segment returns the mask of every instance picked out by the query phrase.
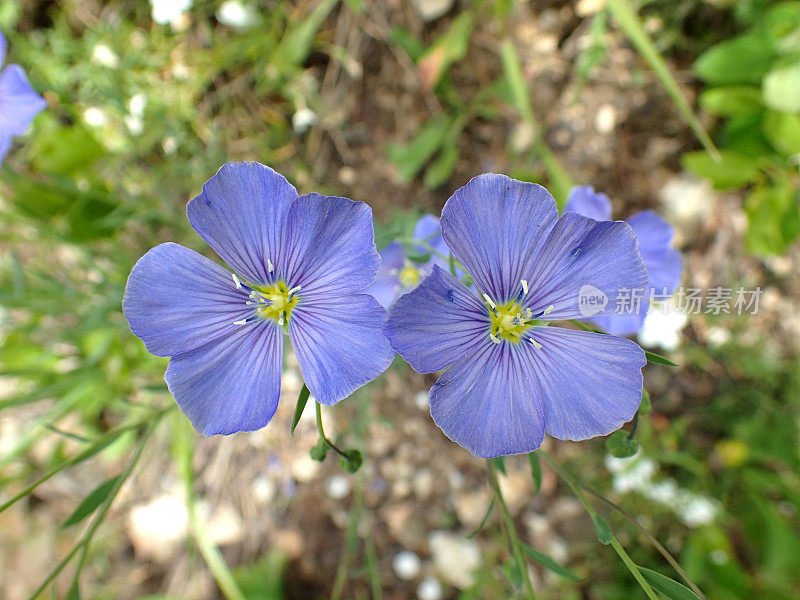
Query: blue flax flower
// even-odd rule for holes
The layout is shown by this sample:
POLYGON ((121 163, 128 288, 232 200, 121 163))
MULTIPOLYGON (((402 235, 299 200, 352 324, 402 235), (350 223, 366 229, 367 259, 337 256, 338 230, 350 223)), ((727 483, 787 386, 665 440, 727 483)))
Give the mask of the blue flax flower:
MULTIPOLYGON (((607 332, 616 335, 630 335, 640 331, 649 308, 651 297, 664 301, 670 297, 680 283, 682 272, 682 260, 679 251, 671 246, 675 230, 661 217, 650 209, 633 214, 627 221, 637 238, 640 252, 648 272, 649 282, 641 297, 628 302, 622 314, 598 315, 590 320, 607 332)), ((574 212, 601 221, 611 220, 612 208, 608 195, 596 192, 589 186, 575 186, 570 192, 564 212, 574 212)))
POLYGON ((132 330, 154 355, 171 357, 165 378, 173 397, 198 431, 206 435, 256 430, 265 426, 271 419, 279 401, 284 331, 290 337, 306 384, 319 403, 333 405, 385 370, 394 355, 382 331, 386 313, 373 297, 360 292, 374 280, 379 261, 374 242, 371 209, 362 202, 316 194, 298 195, 294 187, 274 170, 257 163, 227 163, 203 187, 202 193, 187 204, 190 224, 233 270, 234 274, 194 251, 170 242, 154 247, 137 262, 129 277, 122 307, 132 330))
MULTIPOLYGON (((22 67, 16 64, 9 64, 0 74, 0 162, 4 158, 10 147, 12 138, 23 134, 36 114, 46 106, 44 99, 35 92, 28 80, 22 67)), ((0 32, 0 67, 4 62, 7 45, 5 37, 0 32)))
POLYGON ((543 187, 493 174, 477 176, 453 195, 443 207, 441 222, 444 240, 475 282, 474 292, 437 265, 415 290, 400 297, 390 310, 386 331, 393 346, 417 372, 431 373, 448 367, 430 390, 430 411, 435 422, 447 436, 481 458, 529 452, 539 447, 546 432, 557 438, 577 440, 610 433, 632 418, 641 400, 644 352, 631 340, 597 333, 549 326, 549 321, 580 318, 580 300, 588 295, 605 303, 605 312, 614 312, 619 288, 643 289, 648 278, 631 228, 623 222, 599 222, 571 212, 559 218, 554 199, 543 187))
POLYGON ((442 237, 439 219, 431 215, 425 215, 416 222, 413 234, 413 239, 421 242, 413 245, 413 250, 422 256, 430 256, 427 261, 420 263, 409 260, 402 244, 398 242, 392 242, 380 252, 381 262, 376 280, 364 291, 375 297, 386 309, 403 293, 409 291, 418 285, 422 278, 431 272, 434 264, 448 269, 450 251, 442 237))

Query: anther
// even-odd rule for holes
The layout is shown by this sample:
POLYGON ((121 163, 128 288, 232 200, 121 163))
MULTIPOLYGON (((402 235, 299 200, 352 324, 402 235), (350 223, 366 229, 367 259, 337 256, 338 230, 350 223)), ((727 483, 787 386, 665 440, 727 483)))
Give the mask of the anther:
POLYGON ((248 323, 248 319, 246 318, 241 320, 235 321, 232 323, 235 325, 244 325, 248 323))
POLYGON ((267 266, 269 274, 270 273, 274 272, 274 266, 270 259, 268 257, 267 262, 267 266))
POLYGON ((541 349, 543 346, 532 338, 528 338, 530 339, 528 341, 538 349, 541 349))
POLYGON ((287 293, 287 297, 291 297, 294 293, 302 289, 302 286, 298 286, 291 288, 287 293))
POLYGON ((487 303, 493 310, 496 309, 496 305, 486 293, 481 294, 487 303))
POLYGON ((236 289, 241 289, 242 286, 240 281, 236 274, 234 273, 231 274, 236 287, 236 289))
POLYGON ((526 295, 527 295, 529 289, 527 281, 523 279, 521 281, 523 296, 526 295))
POLYGON ((501 342, 501 340, 496 336, 492 333, 490 333, 490 336, 489 336, 492 342, 496 344, 500 344, 501 342))

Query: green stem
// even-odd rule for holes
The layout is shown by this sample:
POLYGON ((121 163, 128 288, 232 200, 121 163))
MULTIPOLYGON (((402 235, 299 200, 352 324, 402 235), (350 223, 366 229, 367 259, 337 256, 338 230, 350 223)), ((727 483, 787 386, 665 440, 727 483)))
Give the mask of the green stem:
POLYGON ((494 493, 502 510, 504 526, 511 545, 513 554, 522 578, 523 586, 527 598, 531 600, 535 600, 535 595, 531 581, 527 563, 519 537, 501 490, 495 468, 490 460, 488 463, 488 470, 494 493))
POLYGON ((100 525, 103 521, 119 491, 134 469, 150 436, 164 413, 160 413, 152 419, 137 448, 133 458, 126 469, 121 475, 92 521, 90 526, 71 550, 53 569, 39 586, 34 593, 30 595, 29 600, 35 600, 44 590, 59 574, 80 549, 84 549, 80 562, 73 579, 73 586, 77 586, 77 582, 85 559, 86 550, 100 525))
POLYGON ((325 443, 345 460, 349 460, 349 457, 340 449, 328 439, 324 431, 322 421, 321 410, 321 406, 319 402, 315 402, 316 418, 317 427, 320 438, 324 440, 325 443))
MULTIPOLYGON (((600 517, 595 509, 588 501, 576 481, 563 469, 549 457, 549 455, 540 449, 537 451, 554 470, 569 486, 577 498, 595 523, 600 517)), ((632 560, 611 531, 610 534, 610 544, 641 587, 650 600, 659 600, 657 595, 645 579, 638 567, 632 560)))

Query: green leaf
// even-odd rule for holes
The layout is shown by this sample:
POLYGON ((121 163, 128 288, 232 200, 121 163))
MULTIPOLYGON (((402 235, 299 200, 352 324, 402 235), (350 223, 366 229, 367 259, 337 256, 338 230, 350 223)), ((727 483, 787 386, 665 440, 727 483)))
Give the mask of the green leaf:
POLYGON ((643 416, 649 414, 652 410, 652 406, 651 399, 649 393, 646 389, 643 389, 642 394, 642 398, 638 413, 643 416))
POLYGON ((400 176, 405 182, 414 178, 421 169, 443 144, 447 136, 450 124, 448 118, 443 115, 436 115, 425 123, 411 142, 405 145, 393 144, 389 146, 387 153, 389 159, 397 169, 400 176))
POLYGON ((491 460, 492 467, 504 475, 508 475, 507 474, 504 457, 500 456, 492 459, 491 460))
POLYGON ((650 363, 659 364, 667 366, 671 366, 676 367, 678 365, 670 360, 658 354, 649 351, 645 351, 646 360, 650 363))
POLYGON ((646 581, 651 585, 653 589, 663 594, 672 600, 700 600, 698 596, 690 589, 682 584, 662 574, 642 566, 638 566, 639 569, 646 581))
POLYGON ((291 426, 291 434, 293 435, 297 425, 302 415, 304 409, 310 396, 310 391, 304 382, 302 389, 299 394, 293 418, 291 426))
POLYGON ((765 75, 762 85, 764 102, 771 108, 779 111, 794 112, 800 111, 800 60, 774 68, 765 75))
POLYGON ((87 129, 79 124, 66 127, 62 127, 45 135, 37 137, 33 145, 34 154, 33 163, 38 170, 48 173, 63 175, 68 175, 89 166, 104 154, 104 148, 87 129))
POLYGON ((469 534, 467 536, 468 539, 472 538, 476 535, 482 530, 491 514, 493 510, 495 501, 495 496, 493 495, 490 500, 489 504, 485 513, 481 521, 477 527, 469 534))
POLYGON ((438 156, 428 167, 425 172, 424 179, 424 184, 427 189, 434 189, 443 185, 447 182, 455 167, 458 161, 459 155, 458 146, 454 143, 446 143, 442 147, 438 156))
POLYGON ((755 180, 759 171, 758 166, 754 160, 735 151, 723 150, 720 154, 721 161, 716 161, 708 152, 700 151, 685 153, 681 159, 681 163, 684 168, 699 176, 710 180, 716 189, 731 189, 743 186, 755 180))
POLYGON ((462 12, 452 21, 448 29, 424 54, 418 61, 418 65, 423 86, 429 90, 433 89, 452 64, 461 60, 466 56, 473 27, 472 13, 468 10, 462 12))
POLYGON ((748 252, 755 255, 775 255, 784 253, 800 234, 800 208, 798 204, 797 191, 789 181, 778 181, 766 186, 755 187, 745 200, 744 205, 750 224, 745 236, 745 246, 748 252))
POLYGON ((323 462, 326 458, 329 447, 328 443, 323 439, 319 437, 317 444, 310 451, 310 455, 312 459, 319 462, 323 462))
POLYGON ((758 112, 763 109, 762 93, 760 87, 741 85, 728 86, 712 88, 702 92, 698 99, 700 106, 705 110, 717 116, 736 116, 758 112))
POLYGON ((527 544, 523 543, 523 549, 526 555, 535 561, 561 576, 573 581, 580 581, 580 577, 557 562, 545 554, 535 549, 527 544))
POLYGON ((797 114, 784 112, 768 111, 764 117, 762 124, 763 133, 769 142, 777 151, 786 156, 791 156, 800 153, 800 116, 797 114))
POLYGON ((311 13, 303 17, 287 31, 270 58, 270 62, 282 72, 289 67, 299 67, 306 59, 311 52, 316 34, 329 14, 338 3, 338 0, 322 0, 311 13))
POLYGON ((360 451, 356 449, 351 449, 346 451, 345 452, 345 456, 341 457, 340 461, 341 467, 343 470, 351 474, 357 472, 363 464, 363 457, 360 451))
POLYGON ((693 66, 694 71, 697 76, 708 83, 717 85, 740 84, 760 84, 762 77, 770 67, 775 56, 769 40, 766 36, 748 33, 722 42, 714 46, 700 56, 695 62, 693 66))
POLYGON ((617 458, 627 458, 635 455, 638 450, 639 445, 635 438, 631 438, 629 433, 624 430, 619 430, 607 436, 605 443, 607 451, 613 456, 617 458))
POLYGON ((118 483, 120 475, 107 480, 98 486, 84 499, 67 519, 61 527, 68 527, 77 524, 89 515, 109 497, 109 495, 118 483))
POLYGON ((528 454, 529 461, 531 470, 532 479, 534 483, 534 493, 538 493, 541 487, 542 475, 541 466, 538 455, 537 456, 535 451, 528 454))
POLYGON ((594 512, 591 516, 595 532, 598 539, 602 544, 607 545, 611 543, 613 539, 613 533, 605 520, 594 512))

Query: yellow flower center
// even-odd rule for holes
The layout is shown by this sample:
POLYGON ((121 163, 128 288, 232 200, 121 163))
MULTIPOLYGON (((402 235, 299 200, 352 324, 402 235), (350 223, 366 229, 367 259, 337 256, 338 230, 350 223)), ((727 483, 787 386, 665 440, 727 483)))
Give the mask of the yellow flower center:
POLYGON ((290 289, 284 281, 278 281, 267 286, 252 286, 253 291, 250 296, 256 305, 256 311, 259 316, 264 319, 273 319, 282 327, 288 324, 292 310, 300 301, 300 297, 295 294, 299 287, 290 289))
POLYGON ((533 319, 533 315, 530 308, 524 308, 514 300, 501 305, 496 305, 493 307, 487 303, 489 307, 489 314, 491 322, 491 336, 493 341, 506 340, 517 343, 521 341, 523 332, 540 322, 533 319))
POLYGON ((417 286, 421 278, 421 271, 409 261, 407 259, 402 269, 400 269, 397 276, 404 288, 411 288, 417 286))

